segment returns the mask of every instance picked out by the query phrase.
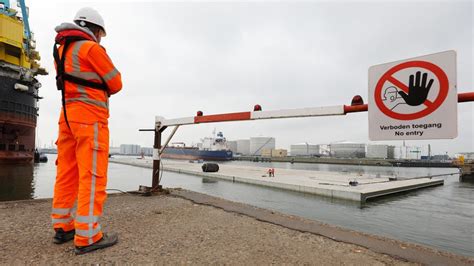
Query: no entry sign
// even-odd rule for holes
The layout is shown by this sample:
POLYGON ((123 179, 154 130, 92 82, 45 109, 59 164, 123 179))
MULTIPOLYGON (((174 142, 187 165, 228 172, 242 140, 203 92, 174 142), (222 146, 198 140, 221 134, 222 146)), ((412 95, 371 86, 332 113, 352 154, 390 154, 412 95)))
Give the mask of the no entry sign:
POLYGON ((457 134, 457 100, 456 77, 456 54, 453 50, 375 66, 369 68, 369 140, 398 140, 421 139, 436 139, 455 138, 457 134))

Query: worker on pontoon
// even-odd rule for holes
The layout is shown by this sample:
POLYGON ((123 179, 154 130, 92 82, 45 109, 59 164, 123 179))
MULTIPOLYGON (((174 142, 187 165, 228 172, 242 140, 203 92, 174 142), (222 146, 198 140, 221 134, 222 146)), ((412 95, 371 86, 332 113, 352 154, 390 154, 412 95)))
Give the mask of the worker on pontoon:
POLYGON ((56 78, 58 90, 61 90, 63 107, 59 119, 59 135, 56 143, 58 148, 57 171, 52 210, 52 217, 53 227, 56 232, 52 242, 59 244, 74 240, 76 254, 83 254, 94 250, 111 246, 117 243, 118 237, 116 233, 103 234, 99 221, 106 198, 106 192, 109 144, 108 118, 109 114, 109 97, 122 89, 121 74, 115 67, 105 50, 100 44, 101 38, 106 36, 104 20, 96 10, 87 7, 79 10, 76 15, 73 23, 63 23, 55 28, 57 34, 54 49, 54 57, 57 74, 56 78), (77 200, 77 209, 73 218, 74 206, 77 200))

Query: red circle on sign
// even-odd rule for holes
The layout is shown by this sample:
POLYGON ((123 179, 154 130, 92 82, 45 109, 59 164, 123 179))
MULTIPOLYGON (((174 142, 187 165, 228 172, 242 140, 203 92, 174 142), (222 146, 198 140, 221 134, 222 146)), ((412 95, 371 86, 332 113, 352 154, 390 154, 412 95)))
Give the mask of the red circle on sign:
POLYGON ((430 114, 440 107, 446 98, 448 94, 449 84, 447 76, 441 68, 429 62, 423 61, 408 61, 395 66, 390 69, 385 73, 382 76, 377 83, 374 94, 375 102, 378 108, 386 115, 392 118, 400 120, 413 120, 421 118, 430 114), (381 94, 383 86, 393 74, 401 70, 413 67, 424 68, 434 73, 439 81, 440 87, 438 95, 432 105, 419 112, 408 114, 403 114, 392 111, 383 104, 381 94))

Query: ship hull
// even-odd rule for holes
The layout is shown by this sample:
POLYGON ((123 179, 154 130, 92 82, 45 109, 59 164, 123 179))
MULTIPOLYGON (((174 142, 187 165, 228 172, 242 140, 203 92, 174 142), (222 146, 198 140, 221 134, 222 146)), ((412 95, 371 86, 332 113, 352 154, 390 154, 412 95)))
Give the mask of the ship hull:
POLYGON ((3 75, 1 68, 0 70, 0 163, 31 163, 34 157, 35 143, 35 133, 37 118, 37 110, 38 90, 33 83, 26 83, 7 75, 3 75), (27 91, 15 90, 15 84, 20 84, 28 87, 27 91))
POLYGON ((228 150, 211 151, 201 150, 193 148, 182 148, 168 147, 163 151, 162 158, 174 159, 185 160, 200 160, 200 159, 208 161, 225 161, 232 160, 233 156, 232 151, 228 150))

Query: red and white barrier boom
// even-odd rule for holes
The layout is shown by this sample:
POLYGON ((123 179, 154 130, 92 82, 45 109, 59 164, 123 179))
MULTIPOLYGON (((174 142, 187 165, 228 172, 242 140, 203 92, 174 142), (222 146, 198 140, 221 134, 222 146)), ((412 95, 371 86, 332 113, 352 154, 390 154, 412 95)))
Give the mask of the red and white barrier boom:
MULTIPOLYGON (((343 115, 350 113, 368 111, 368 105, 363 103, 362 97, 358 95, 353 97, 351 105, 343 105, 320 107, 290 109, 267 111, 262 111, 261 105, 255 105, 254 110, 255 111, 218 114, 209 115, 205 115, 199 110, 196 116, 171 119, 166 119, 156 115, 154 129, 140 129, 140 131, 155 131, 153 157, 153 162, 152 185, 151 189, 141 185, 141 189, 145 189, 148 192, 161 189, 160 183, 160 171, 161 155, 175 133, 179 126, 207 123, 242 121, 270 119, 297 118, 304 117, 332 116, 343 115), (171 125, 175 127, 163 146, 161 144, 161 137, 164 130, 171 125)), ((458 103, 474 101, 474 92, 458 93, 458 103)))

